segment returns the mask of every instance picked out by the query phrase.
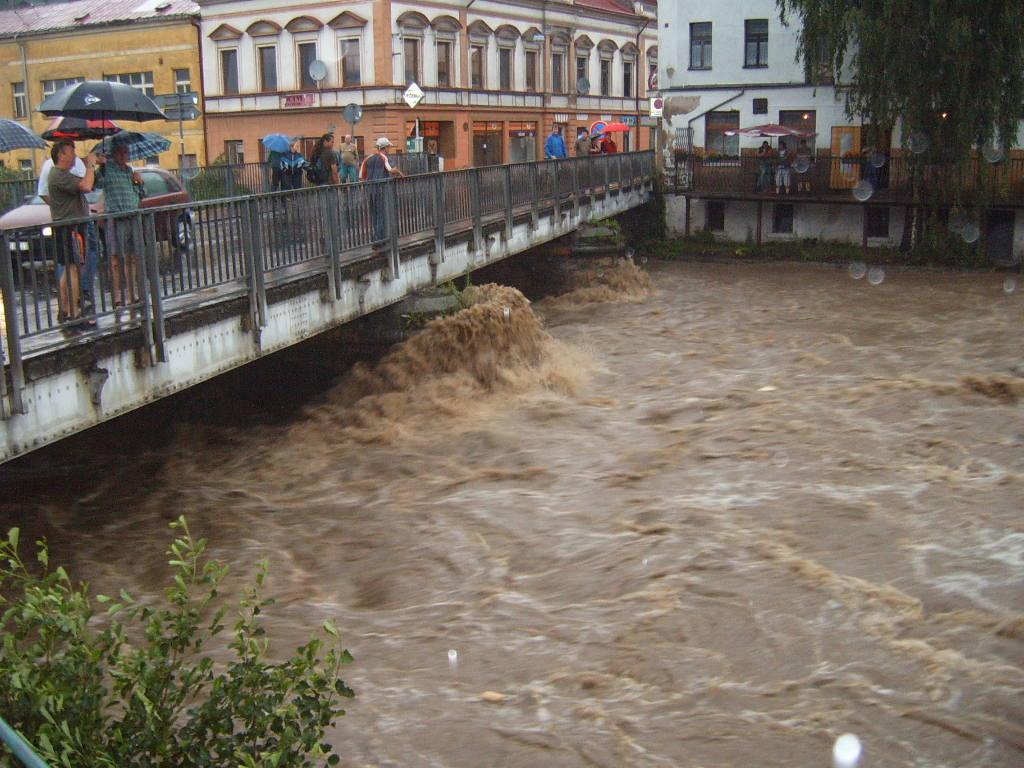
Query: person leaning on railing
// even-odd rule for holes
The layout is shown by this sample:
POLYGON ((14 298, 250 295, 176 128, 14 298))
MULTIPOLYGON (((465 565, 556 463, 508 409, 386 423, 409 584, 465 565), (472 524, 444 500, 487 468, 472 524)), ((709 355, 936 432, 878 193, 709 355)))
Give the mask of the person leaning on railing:
MULTIPOLYGON (((137 266, 137 254, 141 253, 141 243, 137 243, 133 217, 107 219, 105 223, 105 240, 110 261, 113 295, 113 305, 115 310, 127 304, 136 304, 137 266)), ((129 151, 127 145, 114 140, 111 159, 100 154, 98 161, 101 167, 96 186, 104 190, 104 211, 109 214, 129 214, 138 210, 142 194, 142 180, 138 173, 129 166, 129 151)))
MULTIPOLYGON (((93 152, 88 155, 85 162, 86 174, 81 179, 71 173, 76 159, 74 142, 63 140, 55 143, 51 148, 51 158, 54 164, 47 180, 51 218, 54 225, 69 219, 83 219, 89 216, 89 209, 85 194, 93 189, 95 181, 96 157, 93 152)), ((78 320, 75 324, 96 325, 95 318, 82 319, 79 266, 85 262, 85 225, 80 224, 72 226, 53 226, 57 280, 59 287, 59 321, 78 320)))

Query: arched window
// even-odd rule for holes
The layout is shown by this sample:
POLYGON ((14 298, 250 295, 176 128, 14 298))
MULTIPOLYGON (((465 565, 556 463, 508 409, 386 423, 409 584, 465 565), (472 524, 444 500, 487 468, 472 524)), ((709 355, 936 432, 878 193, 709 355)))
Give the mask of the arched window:
POLYGON ((622 80, 623 84, 622 93, 623 97, 628 98, 632 98, 639 93, 639 88, 636 80, 638 72, 637 63, 639 55, 639 51, 635 44, 631 42, 627 42, 620 50, 622 62, 622 80))
POLYGON ((279 89, 278 78, 278 49, 279 39, 282 27, 275 22, 267 20, 259 20, 246 27, 246 33, 253 39, 255 56, 256 71, 259 91, 267 93, 275 92, 279 89))
POLYGON ((462 28, 461 22, 451 16, 445 15, 434 18, 431 24, 435 37, 436 82, 438 87, 454 87, 458 81, 457 76, 457 67, 458 35, 462 28))
POLYGON ((598 44, 600 85, 600 95, 604 96, 608 96, 612 95, 613 76, 613 65, 615 52, 618 47, 614 42, 608 39, 604 39, 598 44))
POLYGON ((403 77, 406 84, 422 82, 422 55, 425 30, 430 26, 430 22, 423 14, 413 11, 407 11, 399 16, 396 21, 401 40, 402 50, 403 77))
POLYGON ((470 61, 470 88, 481 89, 487 88, 487 69, 486 65, 490 41, 493 31, 483 20, 477 20, 468 26, 470 61))
POLYGON ((501 25, 495 31, 498 48, 498 86, 503 91, 510 91, 515 89, 515 50, 520 37, 520 30, 510 25, 501 25))
POLYGON ((366 19, 350 11, 344 11, 328 22, 328 26, 335 32, 337 47, 338 70, 339 82, 344 87, 361 86, 363 79, 362 53, 363 47, 363 36, 368 23, 366 19))
POLYGON ((575 56, 575 79, 572 90, 576 91, 584 78, 589 85, 591 77, 590 65, 591 59, 591 53, 594 47, 594 44, 590 37, 584 34, 576 38, 574 42, 575 56))

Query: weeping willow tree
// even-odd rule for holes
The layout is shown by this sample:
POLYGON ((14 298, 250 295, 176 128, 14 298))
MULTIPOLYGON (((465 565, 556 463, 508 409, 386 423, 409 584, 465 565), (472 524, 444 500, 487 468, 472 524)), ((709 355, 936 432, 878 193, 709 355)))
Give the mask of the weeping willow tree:
POLYGON ((902 248, 913 248, 923 233, 929 204, 942 197, 959 207, 971 207, 971 196, 980 188, 973 174, 949 173, 927 185, 924 164, 939 162, 950 168, 960 167, 979 147, 988 161, 999 162, 1016 143, 1020 122, 1024 115, 1024 0, 777 0, 784 24, 795 18, 800 24, 798 52, 810 82, 819 82, 823 72, 831 73, 838 90, 845 95, 847 116, 882 132, 900 125, 903 148, 909 150, 913 206, 907 207, 902 248))
POLYGON ((799 53, 809 77, 829 68, 846 97, 847 115, 881 127, 901 125, 904 145, 915 139, 917 149, 927 146, 928 155, 949 160, 965 159, 974 147, 995 146, 1005 151, 1015 143, 1024 105, 1024 0, 777 0, 784 23, 794 16, 800 22, 799 53))

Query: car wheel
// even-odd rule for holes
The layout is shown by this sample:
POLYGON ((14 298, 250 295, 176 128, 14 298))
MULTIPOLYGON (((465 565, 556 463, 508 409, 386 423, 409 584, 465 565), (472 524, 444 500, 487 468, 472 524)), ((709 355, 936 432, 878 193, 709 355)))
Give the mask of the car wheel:
POLYGON ((191 249, 193 241, 193 224, 190 212, 184 211, 177 218, 173 234, 173 243, 176 248, 183 252, 187 252, 191 249))

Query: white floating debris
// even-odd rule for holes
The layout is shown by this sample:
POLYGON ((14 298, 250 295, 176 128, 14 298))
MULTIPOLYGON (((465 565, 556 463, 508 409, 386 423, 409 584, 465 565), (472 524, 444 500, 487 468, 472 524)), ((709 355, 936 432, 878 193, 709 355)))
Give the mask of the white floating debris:
POLYGON ((761 392, 770 392, 778 390, 775 386, 767 385, 759 388, 758 391, 761 392))
POLYGON ((448 660, 450 668, 454 670, 458 665, 458 652, 454 649, 450 649, 447 653, 448 660))

